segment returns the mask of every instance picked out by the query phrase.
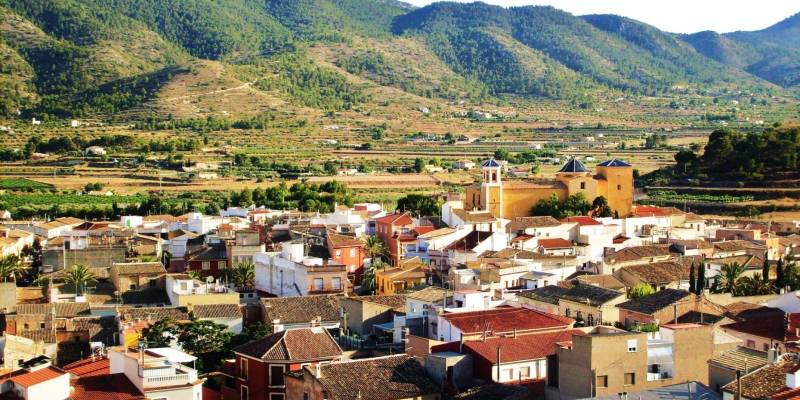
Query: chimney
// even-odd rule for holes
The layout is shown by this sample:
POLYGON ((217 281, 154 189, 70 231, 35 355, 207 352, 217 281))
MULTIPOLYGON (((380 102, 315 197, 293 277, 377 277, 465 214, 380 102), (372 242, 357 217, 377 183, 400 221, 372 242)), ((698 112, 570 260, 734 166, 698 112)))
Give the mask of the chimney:
POLYGON ((315 363, 314 366, 314 374, 315 378, 319 379, 322 377, 321 364, 319 363, 315 363))

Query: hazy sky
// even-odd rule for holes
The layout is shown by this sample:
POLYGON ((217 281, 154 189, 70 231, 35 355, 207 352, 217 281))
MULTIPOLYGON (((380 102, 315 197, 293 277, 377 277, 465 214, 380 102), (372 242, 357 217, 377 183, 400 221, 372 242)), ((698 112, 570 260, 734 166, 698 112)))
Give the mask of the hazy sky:
MULTIPOLYGON (((540 5, 550 5, 577 15, 602 13, 622 15, 645 22, 666 31, 680 33, 690 33, 706 30, 713 30, 719 32, 727 32, 739 30, 756 30, 764 28, 782 20, 800 11, 800 0, 483 0, 484 2, 503 6, 540 5)), ((419 7, 434 2, 430 0, 404 0, 419 7)), ((450 0, 462 2, 472 2, 472 0, 450 0)))

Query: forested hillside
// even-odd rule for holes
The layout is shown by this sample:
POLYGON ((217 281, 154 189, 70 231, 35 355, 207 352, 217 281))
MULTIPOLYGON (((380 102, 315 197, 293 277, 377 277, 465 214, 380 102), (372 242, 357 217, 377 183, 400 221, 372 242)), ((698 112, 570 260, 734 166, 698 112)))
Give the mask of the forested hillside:
POLYGON ((363 95, 353 76, 376 86, 391 87, 412 95, 449 101, 533 98, 564 99, 581 105, 604 93, 650 96, 675 93, 744 90, 757 93, 796 89, 800 82, 800 17, 795 16, 762 31, 725 34, 706 32, 679 36, 627 18, 607 15, 575 16, 551 7, 500 7, 483 4, 437 3, 418 9, 396 0, 0 0, 0 117, 115 117, 159 98, 162 90, 181 74, 199 74, 189 66, 206 59, 251 74, 244 84, 304 107, 326 111, 348 109, 365 101, 383 101, 363 95))

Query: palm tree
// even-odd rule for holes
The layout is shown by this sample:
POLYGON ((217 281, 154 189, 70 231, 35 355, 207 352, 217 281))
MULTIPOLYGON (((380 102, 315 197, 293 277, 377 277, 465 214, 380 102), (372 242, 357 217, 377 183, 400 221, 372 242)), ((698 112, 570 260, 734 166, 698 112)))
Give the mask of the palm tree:
POLYGON ((721 287, 723 292, 728 292, 734 295, 738 294, 739 284, 738 282, 740 277, 745 270, 743 266, 738 263, 730 263, 723 265, 720 271, 718 279, 719 279, 719 287, 721 287))
POLYGON ((362 277, 362 281, 361 290, 363 294, 373 294, 375 289, 376 281, 376 272, 381 268, 385 268, 385 263, 379 259, 374 261, 370 263, 370 265, 364 268, 364 272, 362 277))
POLYGON ((376 236, 369 236, 365 242, 364 250, 367 257, 372 259, 374 263, 377 259, 383 260, 389 253, 388 248, 383 240, 376 236))
POLYGON ((0 282, 6 282, 15 281, 26 269, 26 268, 20 257, 12 254, 0 258, 0 282))
POLYGON ((64 280, 65 282, 74 286, 76 294, 78 296, 82 295, 83 290, 87 284, 96 283, 97 281, 95 276, 87 266, 80 264, 74 265, 68 270, 64 280))
POLYGON ((246 287, 254 285, 255 277, 255 267, 252 261, 245 261, 236 264, 231 272, 231 278, 235 284, 239 287, 246 287))
POLYGON ((738 281, 739 291, 744 295, 751 296, 772 294, 774 291, 773 285, 768 281, 764 281, 764 280, 760 273, 755 273, 752 278, 747 276, 741 277, 738 281))

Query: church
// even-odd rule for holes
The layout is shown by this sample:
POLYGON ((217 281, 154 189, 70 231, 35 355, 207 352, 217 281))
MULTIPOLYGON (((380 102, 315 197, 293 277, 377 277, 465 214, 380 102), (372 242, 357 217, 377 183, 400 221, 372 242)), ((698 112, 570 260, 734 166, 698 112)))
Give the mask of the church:
POLYGON ((592 174, 581 161, 571 157, 556 174, 554 179, 506 180, 502 178, 502 165, 492 158, 482 163, 482 183, 469 187, 466 192, 465 209, 488 210, 495 217, 508 219, 530 215, 530 210, 539 200, 548 198, 554 193, 562 203, 568 196, 583 192, 589 204, 599 196, 605 197, 610 207, 622 218, 632 213, 633 194, 634 190, 632 166, 624 161, 614 159, 598 164, 596 173, 592 174))

